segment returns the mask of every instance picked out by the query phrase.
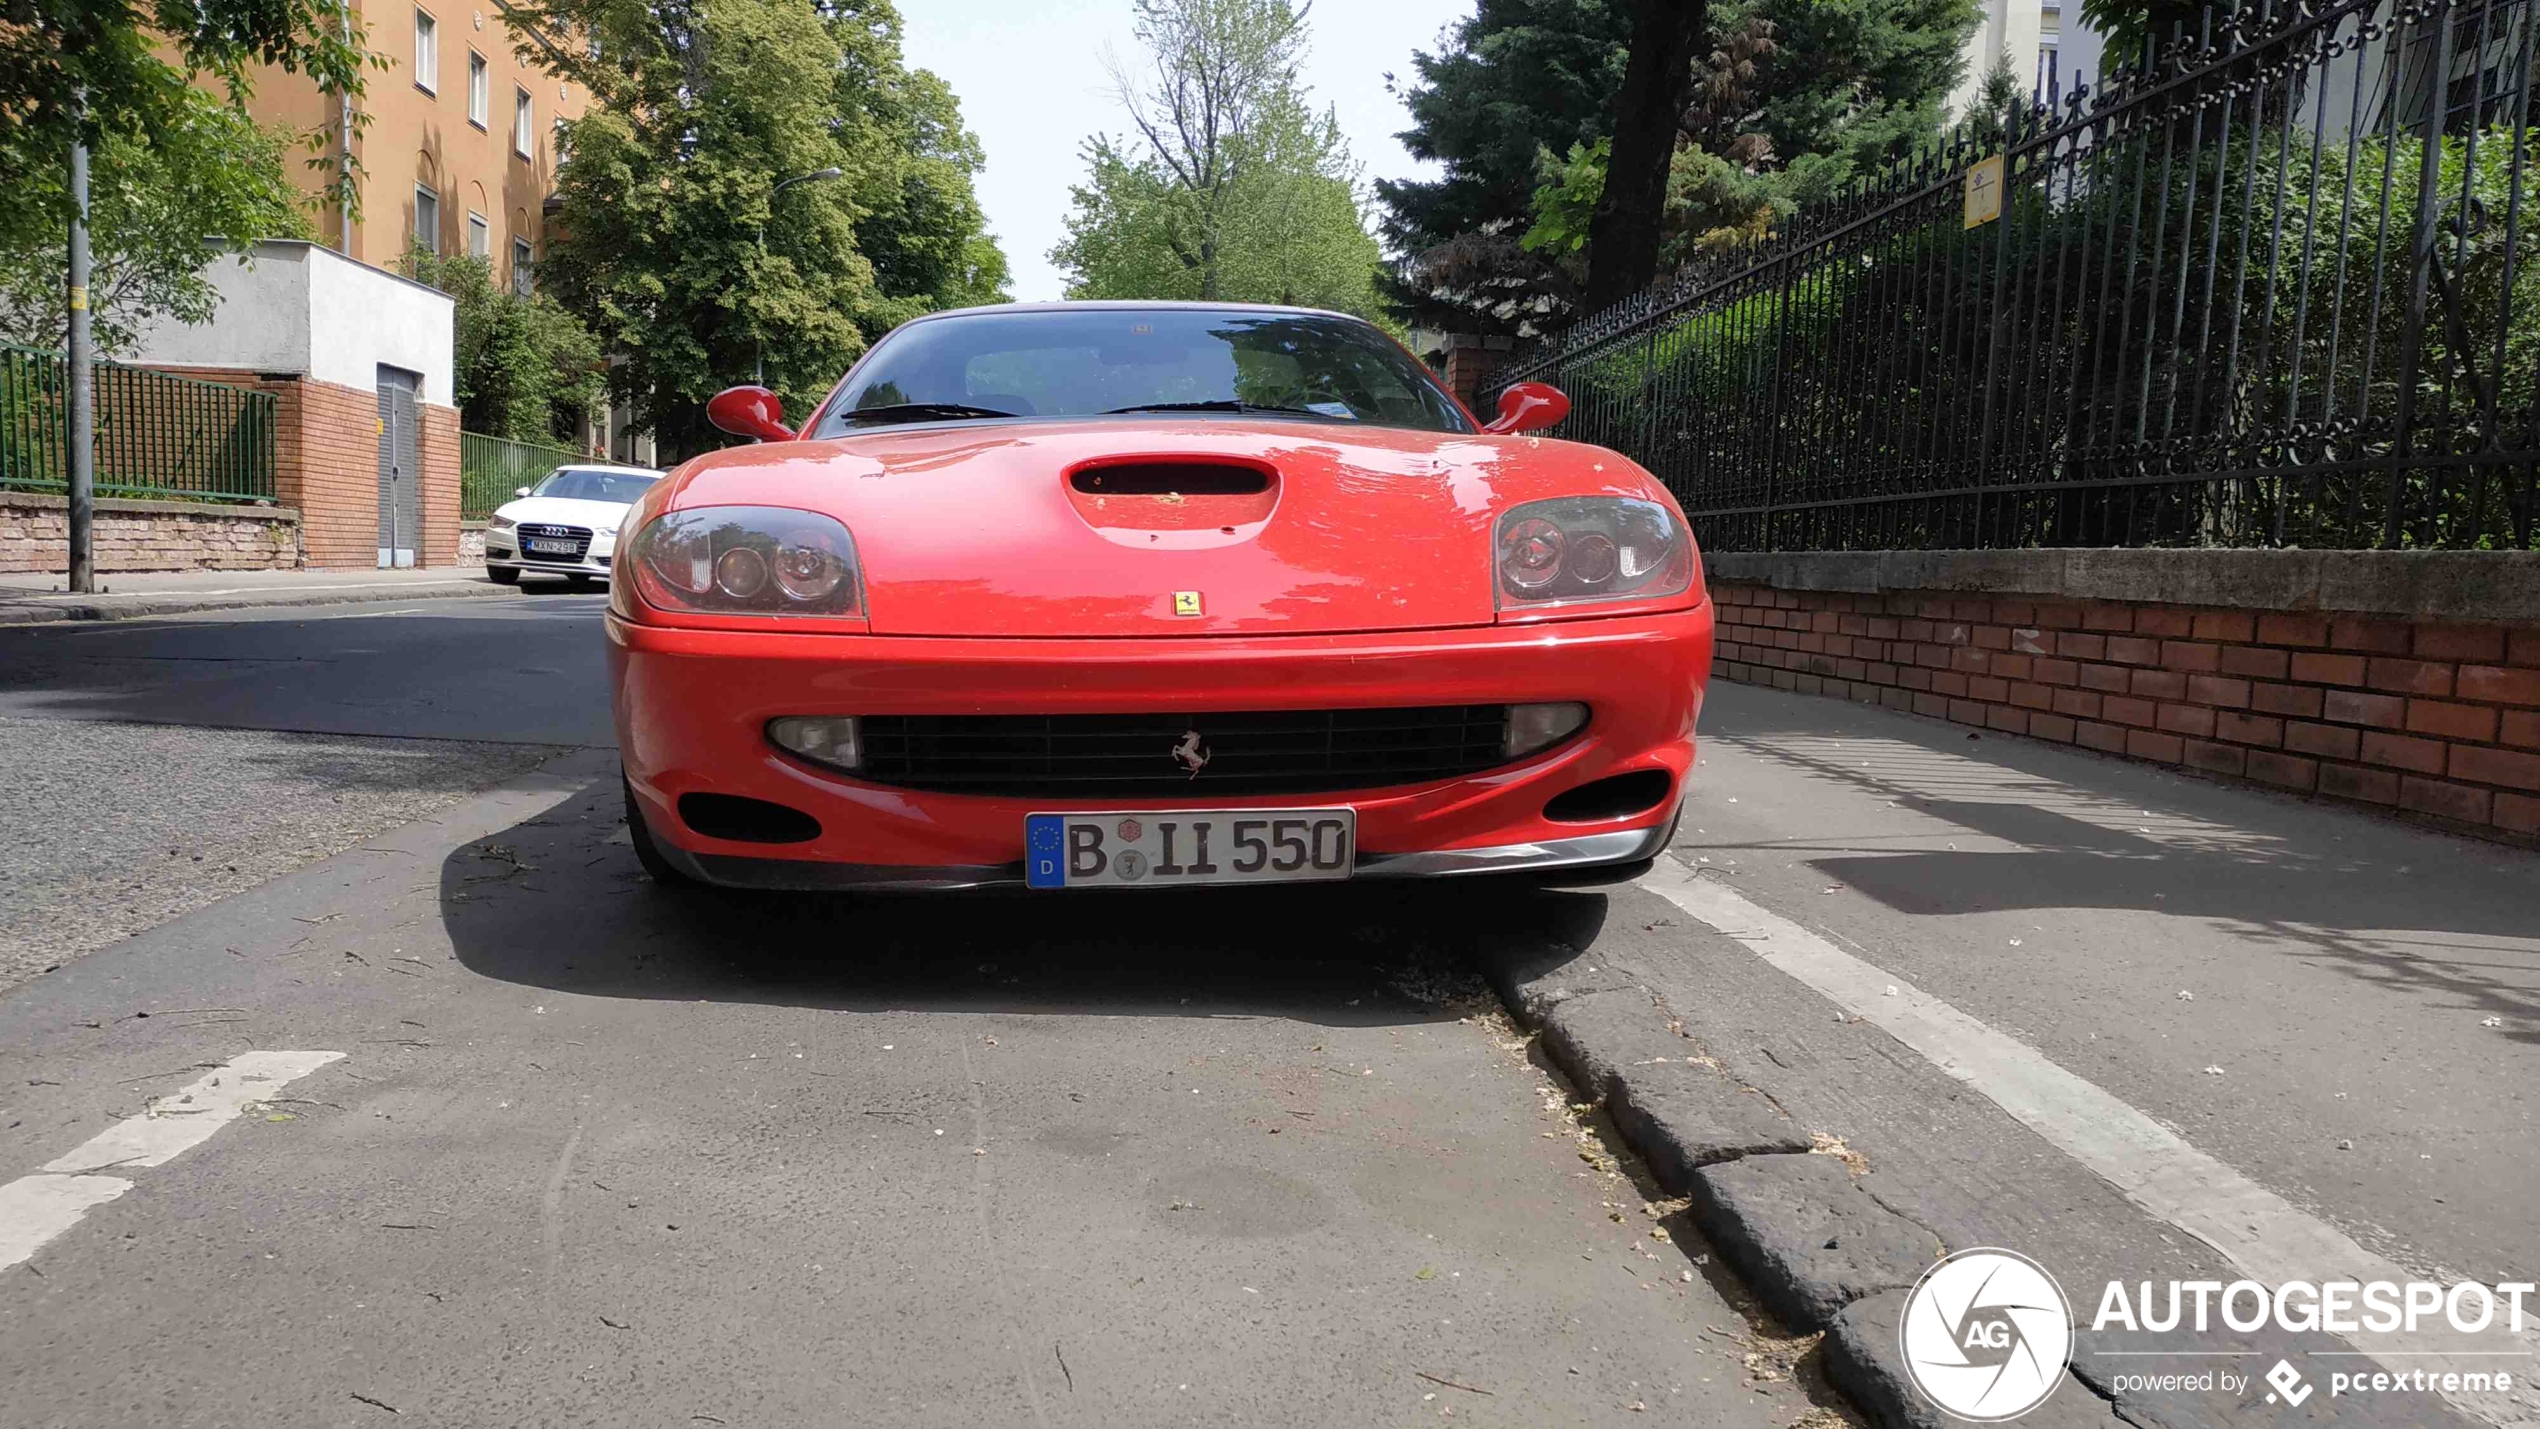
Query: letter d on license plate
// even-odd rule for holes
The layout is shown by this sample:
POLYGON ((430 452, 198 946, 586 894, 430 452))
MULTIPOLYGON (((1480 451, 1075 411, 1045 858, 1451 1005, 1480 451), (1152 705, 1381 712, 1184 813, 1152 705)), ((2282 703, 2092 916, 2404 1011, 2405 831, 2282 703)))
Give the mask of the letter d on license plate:
POLYGON ((1339 809, 1189 810, 1026 815, 1027 883, 1033 888, 1130 887, 1341 880, 1350 877, 1355 860, 1355 810, 1339 809))

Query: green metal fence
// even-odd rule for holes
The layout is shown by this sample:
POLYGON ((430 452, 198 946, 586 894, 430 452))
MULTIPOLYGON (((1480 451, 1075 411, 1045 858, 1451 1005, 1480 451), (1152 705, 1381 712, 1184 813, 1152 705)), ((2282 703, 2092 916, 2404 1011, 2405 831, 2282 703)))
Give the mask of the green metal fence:
POLYGON ((483 434, 461 432, 461 520, 484 521, 502 504, 513 499, 517 488, 533 485, 557 467, 584 460, 577 452, 564 448, 519 442, 483 434))
MULTIPOLYGON (((273 395, 111 363, 95 365, 95 490, 99 496, 224 501, 276 500, 276 399, 273 395)), ((63 354, 0 345, 0 489, 65 492, 68 478, 68 366, 63 354)))

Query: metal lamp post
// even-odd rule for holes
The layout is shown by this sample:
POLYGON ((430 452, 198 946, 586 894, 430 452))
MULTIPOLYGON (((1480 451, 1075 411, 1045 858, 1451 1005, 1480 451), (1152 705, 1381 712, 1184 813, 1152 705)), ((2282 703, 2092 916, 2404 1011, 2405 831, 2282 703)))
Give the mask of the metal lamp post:
MULTIPOLYGON (((788 188, 801 183, 834 180, 843 177, 843 170, 835 165, 782 180, 772 188, 769 200, 769 209, 772 214, 776 198, 788 188)), ((756 353, 754 363, 754 383, 764 387, 764 340, 754 316, 753 325, 756 353)), ((757 245, 763 264, 767 256, 765 239, 766 224, 764 217, 757 226, 757 245)))

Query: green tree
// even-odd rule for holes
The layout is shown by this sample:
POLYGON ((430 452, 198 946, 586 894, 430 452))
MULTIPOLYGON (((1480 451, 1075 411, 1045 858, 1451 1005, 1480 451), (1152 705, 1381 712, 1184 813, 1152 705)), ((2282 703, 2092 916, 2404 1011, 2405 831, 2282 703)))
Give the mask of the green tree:
MULTIPOLYGON (((210 320, 220 299, 203 271, 226 252, 261 238, 305 238, 310 234, 302 199, 287 171, 293 137, 285 130, 259 127, 218 97, 189 89, 175 99, 146 141, 111 129, 101 135, 91 160, 91 308, 95 340, 105 356, 128 349, 151 318, 163 315, 192 324, 210 320)), ((0 336, 25 345, 57 349, 67 340, 67 171, 28 152, 53 137, 32 126, 0 136, 0 164, 21 176, 0 189, 0 336)))
MULTIPOLYGON (((1616 132, 1612 98, 1621 89, 1629 48, 1629 14, 1619 0, 1480 0, 1475 15, 1456 29, 1440 53, 1414 56, 1420 78, 1403 93, 1414 127, 1402 137, 1412 153, 1438 160, 1446 172, 1439 180, 1379 184, 1387 238, 1402 258, 1391 292, 1405 314, 1429 326, 1500 332, 1556 326, 1578 300, 1591 255, 1586 223, 1559 211, 1568 204, 1591 216, 1602 197, 1604 162, 1595 144, 1616 132)), ((1713 0, 1708 44, 1699 47, 1664 186, 1659 265, 1664 272, 1702 250, 1752 240, 1806 201, 1828 194, 1938 135, 1977 0, 1713 0)))
POLYGON ((544 0, 510 9, 516 47, 588 89, 595 106, 566 129, 557 189, 562 210, 540 267, 540 283, 622 360, 610 370, 612 390, 674 456, 722 444, 702 416, 714 391, 750 378, 763 350, 766 379, 798 409, 829 387, 875 335, 921 311, 1002 297, 1004 261, 984 232, 970 181, 981 160, 946 87, 902 63, 900 19, 888 0, 660 0, 544 0), (588 45, 547 56, 532 29, 585 36, 588 45), (835 167, 837 181, 779 184, 835 167))
MULTIPOLYGON (((0 130, 10 137, 0 152, 0 188, 16 188, 65 163, 75 134, 102 148, 109 136, 149 143, 190 122, 197 107, 188 80, 206 78, 232 112, 242 115, 259 65, 310 75, 324 94, 360 96, 366 64, 351 0, 0 0, 0 130)), ((58 202, 67 220, 67 193, 58 202)))
POLYGON ((1264 103, 1238 147, 1244 152, 1235 174, 1214 194, 1196 192, 1182 182, 1174 165, 1099 137, 1087 144, 1088 179, 1074 188, 1067 238, 1050 256, 1070 277, 1070 298, 1149 298, 1267 302, 1319 307, 1378 318, 1384 311, 1375 283, 1382 252, 1367 228, 1351 162, 1334 117, 1306 111, 1301 98, 1291 91, 1264 103))
POLYGON ((543 291, 524 297, 497 281, 487 260, 470 256, 440 256, 418 246, 406 254, 407 275, 451 295, 454 301, 454 362, 457 403, 465 430, 526 442, 570 442, 605 394, 605 359, 596 338, 543 291))
POLYGON ((1137 0, 1137 32, 1151 67, 1143 79, 1114 73, 1136 137, 1122 142, 1102 135, 1086 144, 1087 179, 1075 189, 1067 240, 1052 251, 1052 260, 1070 273, 1070 297, 1167 298, 1293 303, 1373 315, 1380 309, 1374 284, 1381 251, 1368 231, 1353 163, 1333 114, 1312 112, 1296 76, 1306 41, 1302 14, 1287 0, 1137 0))

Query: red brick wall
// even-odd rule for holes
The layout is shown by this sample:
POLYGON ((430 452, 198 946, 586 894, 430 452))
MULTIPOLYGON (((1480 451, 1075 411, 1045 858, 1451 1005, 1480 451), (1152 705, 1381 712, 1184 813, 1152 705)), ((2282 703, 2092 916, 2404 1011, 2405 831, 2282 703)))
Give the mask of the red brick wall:
MULTIPOLYGON (((281 504, 301 510, 307 563, 310 567, 375 568, 379 557, 377 392, 296 376, 258 377, 232 369, 161 366, 162 371, 274 393, 277 397, 277 493, 281 504)), ((424 539, 418 557, 425 565, 451 565, 457 561, 459 502, 459 418, 455 408, 426 403, 418 442, 421 455, 424 539)))
POLYGON ((2521 841, 2540 840, 2540 626, 2437 623, 2163 605, 1904 593, 1857 595, 1720 583, 1712 588, 1720 620, 1713 673, 1728 679, 1853 700, 2428 818, 2461 830, 2521 841))

